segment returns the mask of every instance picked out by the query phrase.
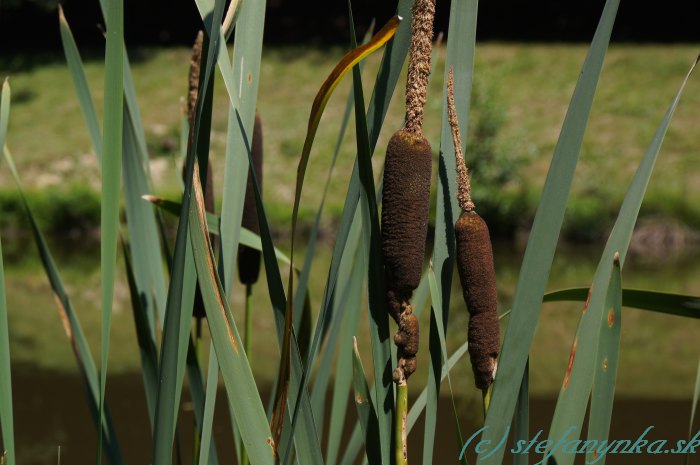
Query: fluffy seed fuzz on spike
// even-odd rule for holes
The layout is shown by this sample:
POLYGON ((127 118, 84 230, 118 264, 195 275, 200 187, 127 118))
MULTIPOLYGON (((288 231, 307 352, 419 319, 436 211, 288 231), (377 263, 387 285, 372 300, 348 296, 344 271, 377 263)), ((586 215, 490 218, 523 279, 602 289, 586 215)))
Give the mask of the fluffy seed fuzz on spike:
POLYGON ((480 389, 485 390, 490 386, 495 376, 496 362, 499 352, 500 343, 499 324, 497 309, 497 296, 495 272, 492 249, 487 225, 476 212, 462 212, 455 226, 457 249, 457 264, 464 297, 470 316, 468 330, 469 352, 476 385, 480 389))
POLYGON ((457 259, 457 266, 464 297, 470 316, 468 328, 468 348, 477 387, 485 392, 493 382, 495 377, 500 346, 500 335, 495 271, 492 248, 488 228, 485 222, 476 212, 471 197, 469 176, 464 161, 455 106, 453 72, 450 68, 447 85, 448 119, 452 131, 455 153, 458 189, 458 200, 462 212, 455 225, 455 232, 457 259))
MULTIPOLYGON (((239 278, 242 284, 251 285, 257 282, 260 270, 261 254, 258 250, 246 246, 240 245, 238 255, 238 264, 239 278)), ((252 141, 252 154, 253 164, 252 168, 257 179, 260 191, 262 194, 263 182, 263 143, 262 122, 258 113, 256 113, 252 141)), ((260 233, 257 205, 255 199, 253 176, 249 173, 247 180, 247 184, 242 221, 242 226, 258 234, 260 233)))

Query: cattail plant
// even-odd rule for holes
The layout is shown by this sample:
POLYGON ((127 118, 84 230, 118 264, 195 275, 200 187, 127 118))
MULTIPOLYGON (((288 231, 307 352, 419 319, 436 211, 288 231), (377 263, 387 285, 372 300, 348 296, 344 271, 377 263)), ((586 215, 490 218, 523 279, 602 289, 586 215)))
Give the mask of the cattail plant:
POLYGON ((383 205, 381 222, 382 248, 387 279, 387 301, 389 313, 399 326, 394 340, 398 348, 398 361, 393 376, 397 389, 395 428, 396 463, 407 464, 406 430, 407 400, 407 380, 416 369, 416 356, 419 345, 419 325, 410 303, 411 294, 419 284, 424 257, 428 222, 430 188, 432 161, 432 151, 429 143, 422 133, 422 129, 428 79, 431 69, 431 57, 435 0, 416 0, 412 8, 412 32, 406 89, 406 110, 404 127, 391 136, 387 149, 383 180, 384 184, 383 205))
POLYGON ((497 295, 494 262, 488 227, 484 221, 478 214, 471 197, 470 178, 462 153, 460 136, 454 100, 453 72, 451 68, 448 77, 448 119, 451 127, 455 150, 457 178, 457 192, 458 202, 462 211, 455 225, 457 264, 465 302, 470 316, 468 328, 468 347, 476 386, 486 394, 495 377, 500 344, 499 325, 497 309, 497 295))
MULTIPOLYGON (((197 35, 191 51, 190 64, 188 80, 187 115, 190 129, 194 126, 194 122, 195 110, 199 93, 199 88, 201 61, 204 33, 200 30, 197 35)), ((211 160, 208 160, 207 169, 204 178, 204 201, 207 212, 211 213, 215 213, 214 196, 214 191, 211 160)), ((197 334, 201 334, 201 321, 206 315, 199 285, 197 284, 193 309, 193 315, 197 321, 197 334)), ((210 239, 212 247, 216 247, 216 236, 210 233, 210 239)), ((185 165, 182 169, 183 182, 185 174, 185 165)))
POLYGON ((424 257, 428 220, 432 156, 430 144, 422 134, 423 110, 431 64, 432 34, 432 24, 435 8, 435 0, 417 0, 413 7, 413 29, 406 92, 406 114, 404 128, 393 134, 388 144, 383 178, 384 184, 382 219, 382 247, 387 279, 389 312, 400 327, 395 339, 400 351, 400 360, 394 375, 395 381, 399 384, 412 374, 415 368, 415 351, 406 349, 418 349, 418 324, 413 320, 409 323, 402 321, 412 316, 412 309, 409 301, 413 291, 419 284, 424 257))

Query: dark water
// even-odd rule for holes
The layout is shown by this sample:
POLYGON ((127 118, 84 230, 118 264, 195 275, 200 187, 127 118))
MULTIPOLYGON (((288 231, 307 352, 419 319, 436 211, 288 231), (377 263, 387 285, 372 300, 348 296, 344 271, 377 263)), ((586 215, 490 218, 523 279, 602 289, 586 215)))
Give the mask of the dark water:
MULTIPOLYGON (((57 464, 59 446, 62 464, 96 463, 96 436, 81 380, 77 374, 40 368, 26 363, 13 363, 13 398, 18 464, 57 464)), ((688 369, 683 372, 690 387, 668 399, 663 389, 647 388, 645 397, 620 396, 615 402, 610 439, 635 439, 651 425, 655 428, 647 435, 647 439, 665 439, 672 443, 686 437, 698 350, 692 338, 673 351, 688 369)), ((151 436, 141 375, 136 373, 109 376, 107 396, 126 464, 151 464, 151 436)), ((682 253, 669 260, 646 260, 642 257, 630 256, 625 266, 625 285, 700 295, 700 255, 696 250, 692 253, 682 253)), ((603 246, 565 246, 554 260, 549 289, 589 284, 603 246)), ((453 416, 449 399, 442 398, 440 407, 433 464, 456 463, 460 447, 455 438, 453 416)), ((523 249, 513 245, 496 244, 495 249, 501 297, 508 306, 516 283, 523 249)), ((222 391, 217 402, 214 429, 220 463, 235 463, 231 427, 222 391)), ((99 266, 98 253, 65 253, 66 247, 56 249, 60 269, 74 274, 73 281, 95 273, 99 266)), ((5 251, 7 279, 12 279, 13 266, 20 266, 16 282, 44 280, 40 266, 26 262, 29 252, 20 245, 5 251)), ((530 436, 543 429, 541 439, 545 439, 555 405, 555 398, 551 397, 533 397, 530 406, 530 436)), ((193 416, 187 392, 184 393, 179 426, 179 450, 184 464, 192 463, 193 416)), ((475 402, 458 398, 457 403, 464 440, 480 428, 481 406, 475 402)), ((683 464, 683 455, 609 455, 608 464, 683 464)), ((409 441, 409 451, 412 465, 421 463, 423 436, 422 418, 414 429, 409 441)), ((621 366, 621 380, 627 366, 644 366, 644 360, 631 360, 621 366)), ((355 421, 355 408, 350 404, 348 412, 348 432, 355 421)), ((474 464, 473 447, 468 447, 467 453, 470 463, 474 464)), ((506 454, 504 463, 511 463, 513 456, 506 454)), ((667 347, 674 342, 665 340, 659 343, 667 347)), ((690 463, 700 464, 700 459, 694 456, 690 463)), ((55 345, 65 345, 65 339, 55 341, 55 345)), ((321 289, 312 289, 313 296, 321 293, 321 289)), ((541 460, 532 455, 530 464, 541 460)), ((645 368, 654 376, 654 366, 645 368)), ((698 328, 681 320, 683 326, 698 328)), ((119 351, 120 347, 113 347, 112 352, 119 351)), ((37 292, 31 288, 25 294, 37 292)))
MULTIPOLYGON (((81 464, 94 463, 96 451, 96 435, 85 398, 82 382, 77 376, 58 373, 37 372, 28 367, 17 367, 13 374, 15 402, 16 440, 18 464, 56 464, 60 445, 61 464, 81 464)), ((655 427, 646 437, 651 440, 664 439, 674 442, 687 436, 690 400, 639 399, 623 398, 615 401, 610 439, 635 439, 649 426, 655 427)), ((114 420, 126 464, 151 464, 151 437, 141 375, 110 376, 108 383, 108 401, 114 420)), ((449 399, 442 397, 438 417, 434 462, 440 464, 457 463, 458 447, 454 432, 453 416, 449 399)), ((220 463, 235 464, 231 429, 225 404, 223 391, 220 391, 215 415, 214 432, 220 463)), ((541 439, 545 438, 554 407, 553 398, 533 398, 530 404, 530 437, 534 436, 540 428, 544 430, 541 439)), ((180 411, 179 435, 180 451, 184 463, 191 463, 192 451, 191 445, 193 416, 186 392, 180 411)), ((678 455, 657 456, 648 454, 608 456, 608 464, 682 464, 685 457, 678 455)), ((465 439, 480 428, 474 413, 479 406, 472 403, 457 401, 463 435, 465 439)), ((422 451, 423 419, 414 428, 409 440, 411 463, 420 463, 422 451)), ((354 408, 349 406, 349 421, 355 422, 354 408)), ((473 449, 469 447, 467 456, 474 464, 473 449)), ((504 463, 510 463, 513 457, 506 455, 504 463)), ((541 459, 531 456, 530 464, 541 459)), ((690 463, 700 463, 696 456, 690 463)))

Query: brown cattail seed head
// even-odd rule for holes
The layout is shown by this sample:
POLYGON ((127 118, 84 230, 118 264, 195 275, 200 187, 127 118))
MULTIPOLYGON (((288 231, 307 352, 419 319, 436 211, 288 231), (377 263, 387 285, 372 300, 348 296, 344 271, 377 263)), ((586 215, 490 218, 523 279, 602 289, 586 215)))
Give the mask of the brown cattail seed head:
POLYGON ((400 130, 393 135, 388 144, 383 178, 384 184, 382 219, 382 246, 384 261, 388 279, 387 288, 399 295, 410 296, 419 283, 424 258, 428 221, 432 157, 431 146, 425 138, 400 130))
POLYGON ((462 212, 455 226, 457 250, 457 264, 464 297, 470 316, 468 332, 468 345, 476 386, 483 390, 488 388, 493 381, 500 346, 499 323, 497 309, 497 293, 492 248, 487 225, 475 211, 462 212))
MULTIPOLYGON (((251 285, 257 282, 259 276, 261 256, 260 251, 246 246, 240 245, 238 255, 238 268, 240 281, 244 284, 251 285)), ((260 232, 257 206, 255 197, 253 176, 249 173, 247 180, 247 184, 242 221, 242 226, 258 234, 260 232)), ((262 194, 263 182, 263 173, 262 169, 263 161, 263 145, 262 124, 260 116, 256 112, 252 141, 252 151, 253 169, 259 185, 260 191, 262 194)))
POLYGON ((191 53, 188 83, 187 113, 189 122, 191 127, 193 123, 195 109, 198 96, 198 92, 200 75, 201 60, 204 32, 200 30, 193 45, 191 53))

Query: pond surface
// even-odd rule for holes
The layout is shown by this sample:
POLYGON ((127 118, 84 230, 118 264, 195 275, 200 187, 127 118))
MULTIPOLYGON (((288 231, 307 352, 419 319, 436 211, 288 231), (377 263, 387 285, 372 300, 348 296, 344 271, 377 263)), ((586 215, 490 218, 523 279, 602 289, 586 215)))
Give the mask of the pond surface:
MULTIPOLYGON (((32 245, 23 242, 4 244, 13 367, 14 407, 19 464, 56 463, 59 445, 62 463, 94 463, 96 437, 82 384, 44 276, 32 245)), ((699 321, 628 309, 623 310, 622 347, 611 439, 635 438, 653 424, 652 438, 673 441, 687 436, 690 406, 700 351, 698 344, 699 321)), ((108 399, 127 464, 148 464, 151 460, 151 437, 128 299, 124 282, 117 285, 108 388, 108 399)), ((548 428, 580 312, 581 304, 544 304, 531 353, 531 433, 548 428)), ((55 243, 56 260, 95 355, 99 349, 99 249, 55 243)), ((700 295, 700 255, 697 250, 687 250, 666 260, 631 256, 623 269, 623 286, 700 295)), ((562 245, 554 263, 548 289, 586 286, 592 278, 603 245, 562 245)), ((494 245, 502 310, 510 308, 523 251, 522 247, 500 243, 494 245)), ((457 400, 465 439, 479 428, 480 407, 474 400, 470 370, 465 361, 452 372, 457 393, 470 392, 457 400)), ((451 408, 448 399, 442 398, 434 463, 454 463, 458 449, 455 443, 451 408)), ((214 431, 222 463, 234 463, 230 423, 221 392, 217 406, 214 431)), ((279 354, 263 336, 254 345, 255 356, 254 373, 261 386, 268 386, 279 354)), ((463 341, 467 319, 457 286, 453 291, 448 344, 450 352, 463 341)), ((180 433, 183 463, 191 463, 192 411, 185 393, 181 413, 180 433)), ((607 464, 682 464, 683 457, 672 455, 659 462, 658 456, 609 456, 607 464)), ((413 463, 419 463, 422 444, 422 423, 418 424, 409 444, 413 463)), ((321 246, 315 270, 325 278, 330 252, 321 246)), ((272 321, 265 309, 255 323, 255 331, 272 332, 272 321)), ((312 280, 312 304, 318 307, 325 279, 312 280)), ((256 303, 269 308, 263 281, 256 291, 256 303)), ((424 383, 427 363, 421 360, 415 378, 424 383)), ((236 318, 240 318, 241 299, 234 296, 232 304, 236 318)), ((361 325, 358 341, 367 337, 366 323, 361 325)), ((355 418, 354 406, 349 407, 349 421, 355 418)), ((364 348, 363 357, 368 357, 368 343, 364 348)))
MULTIPOLYGON (((33 465, 57 463, 58 449, 60 445, 61 463, 80 464, 94 463, 96 436, 91 416, 86 406, 83 387, 78 376, 20 369, 14 372, 17 458, 20 464, 33 465)), ((650 440, 666 439, 671 444, 687 437, 690 400, 623 398, 615 401, 610 438, 635 440, 650 426, 655 427, 645 437, 650 440)), ((124 458, 124 464, 151 464, 151 436, 140 374, 111 376, 108 383, 108 399, 124 458)), ((442 397, 440 404, 436 437, 434 464, 457 463, 456 458, 460 450, 455 440, 453 415, 449 399, 442 397)), ((225 402, 225 393, 220 389, 215 414, 214 433, 221 464, 236 464, 230 423, 225 402)), ((539 430, 545 430, 539 438, 545 440, 555 405, 553 397, 534 397, 530 403, 530 437, 534 438, 539 430)), ((178 430, 180 451, 184 464, 191 463, 193 414, 185 391, 178 430)), ((665 456, 663 462, 658 455, 646 454, 608 455, 607 464, 637 464, 642 465, 683 464, 684 457, 680 455, 665 456)), ((476 403, 457 400, 462 430, 465 440, 482 426, 477 420, 481 407, 476 403)), ((422 416, 409 437, 409 451, 414 463, 420 463, 423 439, 423 421, 422 416)), ((355 406, 349 404, 346 431, 350 431, 356 420, 355 406)), ((469 447, 466 452, 470 463, 474 463, 473 447, 469 447)), ((692 456, 691 464, 700 463, 700 457, 692 456)), ((531 454, 530 464, 540 460, 531 454)), ((507 455, 504 463, 510 463, 512 458, 507 455)), ((267 398, 270 389, 266 389, 263 398, 267 398)))

